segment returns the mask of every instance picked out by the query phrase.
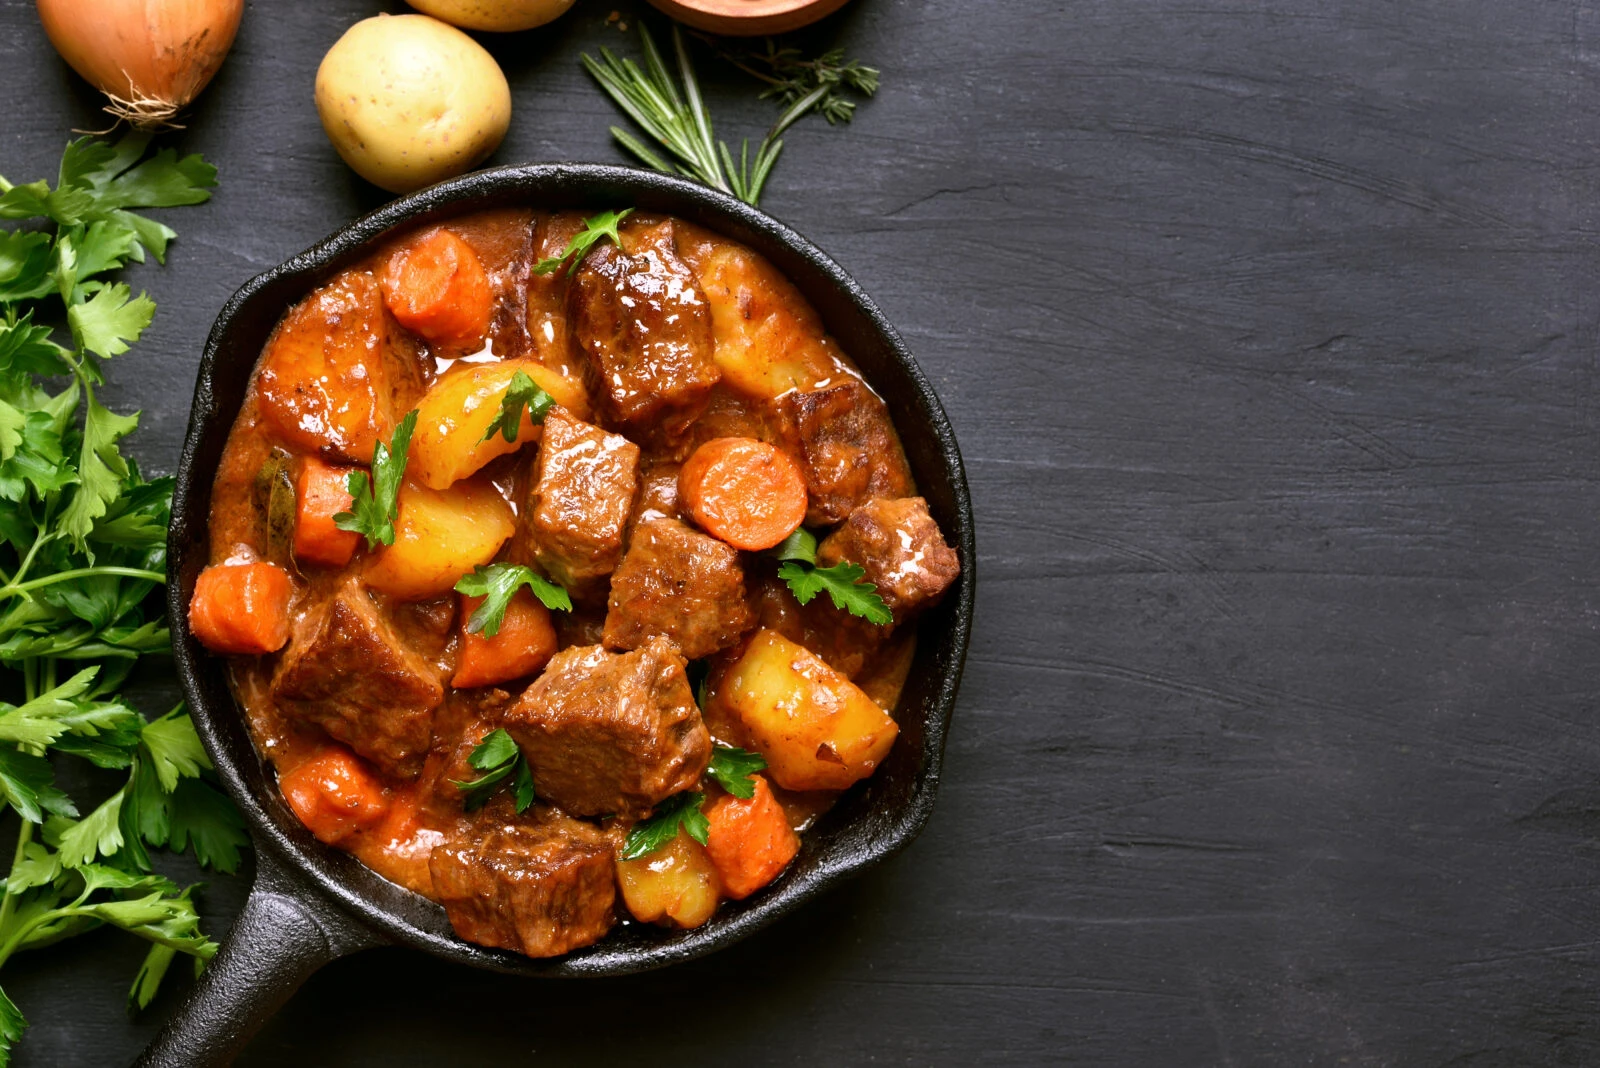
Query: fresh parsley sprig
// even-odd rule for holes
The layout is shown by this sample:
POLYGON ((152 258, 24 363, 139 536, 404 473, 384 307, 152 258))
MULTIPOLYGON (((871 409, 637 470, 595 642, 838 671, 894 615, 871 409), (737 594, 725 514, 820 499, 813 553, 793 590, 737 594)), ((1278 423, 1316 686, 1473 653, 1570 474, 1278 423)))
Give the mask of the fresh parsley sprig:
MULTIPOLYGON (((707 845, 710 825, 703 811, 706 794, 698 791, 685 791, 671 796, 657 806, 651 816, 634 825, 625 840, 621 856, 623 860, 633 860, 654 853, 671 842, 680 828, 699 844, 707 845)), ((754 774, 768 766, 763 756, 739 748, 716 745, 705 772, 731 795, 743 799, 753 798, 755 790, 754 774)))
POLYGON ((816 567, 817 538, 802 527, 797 529, 770 552, 782 562, 777 577, 787 583, 799 604, 806 605, 820 592, 827 592, 835 607, 878 625, 893 624, 892 612, 877 593, 875 584, 864 582, 865 569, 846 560, 828 567, 816 567))
MULTIPOLYGON (((209 198, 216 170, 197 156, 179 157, 169 149, 147 156, 148 136, 135 133, 113 144, 84 137, 66 145, 56 184, 0 182, 0 220, 41 220, 25 229, 0 229, 0 661, 21 704, 0 703, 0 809, 14 809, 20 821, 10 871, 0 887, 0 969, 15 955, 105 925, 120 927, 152 943, 129 996, 132 1008, 149 1004, 175 956, 188 955, 200 966, 217 948, 200 931, 191 892, 151 872, 151 849, 192 850, 200 864, 224 872, 236 870, 246 840, 238 813, 213 785, 210 763, 181 707, 151 722, 117 693, 141 655, 169 651, 169 634, 161 612, 172 479, 146 480, 119 444, 137 425, 139 416, 113 413, 96 396, 105 379, 102 362, 125 354, 152 321, 154 302, 107 275, 129 262, 162 261, 175 234, 167 226, 132 210, 202 203, 209 198), (53 758, 74 757, 127 775, 120 788, 81 819, 73 800, 55 784, 53 758), (59 340, 49 321, 64 321, 68 336, 59 340), (67 379, 64 388, 46 386, 57 375, 67 379)), ((27 1025, 14 1005, 0 992, 0 1066, 27 1025)))
POLYGON ((471 781, 450 780, 455 786, 466 794, 464 805, 467 811, 472 811, 482 806, 509 776, 516 810, 519 814, 532 805, 535 795, 531 769, 514 741, 505 729, 499 728, 486 735, 468 756, 468 764, 483 775, 471 781))
POLYGON ((682 174, 755 205, 784 144, 780 135, 809 112, 820 109, 831 122, 848 120, 855 106, 840 97, 844 87, 869 96, 877 89, 877 70, 854 63, 843 63, 841 54, 833 51, 814 61, 799 60, 784 50, 771 61, 771 74, 761 74, 746 61, 735 64, 769 84, 763 95, 777 95, 788 106, 761 140, 752 159, 748 138, 743 141, 737 166, 727 144, 714 138, 713 127, 683 35, 675 23, 671 34, 679 78, 675 82, 649 32, 642 22, 639 26, 644 57, 643 66, 601 48, 599 61, 584 53, 581 63, 616 105, 668 154, 664 159, 622 126, 610 127, 616 142, 646 165, 662 173, 682 174))
POLYGON ((625 840, 621 856, 622 860, 633 860, 653 853, 670 843, 677 834, 680 826, 694 840, 704 846, 709 836, 709 823, 702 810, 705 794, 697 791, 685 791, 671 796, 657 806, 650 817, 634 825, 625 840))
POLYGON ((717 745, 708 764, 707 774, 731 795, 741 799, 749 799, 754 796, 755 786, 753 775, 767 767, 767 762, 761 755, 740 748, 717 745))
POLYGON ((515 372, 501 402, 501 410, 489 425, 482 441, 489 441, 498 433, 502 434, 506 442, 514 442, 518 436, 522 412, 525 407, 533 424, 541 424, 550 410, 556 403, 555 399, 524 372, 519 370, 515 372))
POLYGON ((410 441, 419 414, 414 409, 400 420, 389 443, 375 442, 371 478, 366 471, 352 471, 347 477, 347 488, 352 497, 351 510, 337 513, 332 518, 339 529, 364 535, 369 552, 379 544, 392 545, 395 539, 394 523, 398 513, 398 496, 407 463, 410 441))
POLYGON ((539 574, 527 566, 501 562, 478 566, 473 573, 463 576, 455 585, 454 590, 465 595, 485 598, 468 620, 467 630, 471 633, 481 633, 486 637, 494 637, 500 629, 509 603, 519 588, 526 585, 547 609, 571 612, 572 608, 570 596, 565 588, 539 574))
POLYGON ((534 274, 550 274, 570 260, 569 275, 575 272, 584 257, 600 240, 608 238, 616 245, 622 246, 618 226, 634 209, 628 208, 620 211, 609 211, 585 220, 583 230, 573 236, 561 256, 542 260, 533 267, 534 274))

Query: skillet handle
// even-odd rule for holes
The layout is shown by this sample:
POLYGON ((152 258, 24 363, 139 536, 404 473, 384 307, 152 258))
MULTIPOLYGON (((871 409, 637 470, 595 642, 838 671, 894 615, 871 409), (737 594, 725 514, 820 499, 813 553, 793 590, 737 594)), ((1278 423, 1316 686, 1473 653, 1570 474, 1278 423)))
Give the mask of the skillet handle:
POLYGON ((323 899, 287 870, 272 850, 258 846, 256 879, 249 896, 228 937, 178 1009, 138 1060, 133 1068, 204 1068, 229 1064, 261 1026, 318 968, 340 957, 384 943, 383 939, 323 899))

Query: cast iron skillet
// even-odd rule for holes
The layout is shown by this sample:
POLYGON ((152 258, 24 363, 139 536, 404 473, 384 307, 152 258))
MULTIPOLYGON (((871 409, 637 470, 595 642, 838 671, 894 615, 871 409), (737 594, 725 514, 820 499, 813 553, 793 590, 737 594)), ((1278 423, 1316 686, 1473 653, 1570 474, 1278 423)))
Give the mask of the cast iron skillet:
POLYGON ((971 505, 956 441, 941 405, 899 337, 865 293, 826 255, 786 226, 734 199, 681 179, 613 166, 562 164, 508 167, 479 172, 406 196, 353 223, 303 254, 247 282, 225 306, 212 329, 200 365, 189 428, 177 475, 169 543, 169 607, 175 660, 198 732, 249 829, 257 858, 257 880, 229 938, 185 1002, 138 1063, 176 1068, 225 1063, 314 970, 343 955, 384 943, 411 946, 453 961, 512 974, 543 977, 582 977, 627 974, 687 960, 726 946, 907 844, 925 824, 934 802, 945 735, 963 666, 974 602, 975 552, 971 505), (902 732, 883 767, 850 791, 804 836, 802 852, 778 881, 746 901, 726 903, 711 921, 693 931, 670 932, 639 924, 618 927, 601 943, 556 959, 536 960, 456 940, 441 907, 378 877, 348 854, 320 843, 291 814, 248 736, 242 715, 227 687, 223 659, 205 653, 187 629, 187 607, 195 579, 207 560, 207 516, 214 473, 256 360, 272 328, 289 306, 394 231, 493 207, 606 209, 628 206, 679 216, 743 243, 764 255, 803 291, 840 344, 889 402, 922 494, 961 556, 962 574, 942 604, 923 618, 916 661, 896 715, 902 732))

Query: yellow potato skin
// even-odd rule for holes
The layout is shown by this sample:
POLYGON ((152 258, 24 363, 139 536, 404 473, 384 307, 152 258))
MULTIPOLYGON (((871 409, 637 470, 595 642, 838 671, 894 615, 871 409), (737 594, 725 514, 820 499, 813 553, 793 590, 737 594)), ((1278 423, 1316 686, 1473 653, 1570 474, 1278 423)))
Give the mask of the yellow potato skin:
POLYGON ((410 445, 407 473, 428 488, 441 490, 473 474, 494 458, 515 451, 537 440, 539 431, 524 409, 515 440, 507 442, 501 432, 484 441, 488 426, 499 416, 504 395, 517 371, 525 373, 560 403, 576 414, 587 411, 586 398, 580 385, 532 360, 508 360, 491 363, 456 365, 435 383, 418 403, 418 420, 410 445))
POLYGON ((478 165, 501 143, 510 122, 511 98, 506 78, 490 54, 459 29, 425 15, 379 15, 354 24, 328 52, 319 67, 315 87, 315 102, 325 131, 341 157, 361 176, 390 192, 406 192, 458 175, 478 165))
POLYGON ((364 571, 365 582, 373 588, 405 601, 425 600, 447 593, 462 576, 491 561, 514 530, 515 522, 511 508, 491 484, 464 480, 444 490, 435 490, 407 480, 399 492, 394 544, 380 549, 364 571))
POLYGON ((763 259, 740 247, 720 246, 698 263, 702 292, 711 313, 714 344, 713 357, 727 385, 755 398, 773 399, 793 389, 808 391, 844 372, 818 319, 792 285, 763 259))
POLYGON ((872 773, 889 751, 899 730, 895 722, 859 688, 813 653, 775 631, 762 628, 733 663, 709 682, 707 720, 713 723, 735 719, 748 744, 768 761, 768 774, 783 788, 794 790, 843 789, 872 773))
POLYGON ((515 32, 536 27, 557 19, 572 6, 573 0, 407 0, 411 7, 426 14, 465 29, 495 32, 515 32))
POLYGON ((634 860, 619 860, 616 865, 618 884, 629 911, 637 920, 670 927, 691 928, 701 925, 714 914, 721 897, 720 879, 706 849, 680 830, 675 838, 656 852, 634 860))

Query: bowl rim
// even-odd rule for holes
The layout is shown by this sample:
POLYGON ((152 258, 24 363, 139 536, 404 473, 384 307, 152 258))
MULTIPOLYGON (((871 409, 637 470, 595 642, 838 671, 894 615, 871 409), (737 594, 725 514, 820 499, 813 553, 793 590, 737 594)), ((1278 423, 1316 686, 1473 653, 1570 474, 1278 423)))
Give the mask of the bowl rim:
MULTIPOLYGON (((615 165, 562 162, 512 165, 477 171, 396 199, 353 221, 295 256, 245 282, 222 307, 209 334, 197 372, 194 402, 176 475, 168 549, 168 608, 174 660, 196 728, 224 786, 241 811, 256 847, 270 851, 315 891, 388 940, 471 966, 538 976, 590 976, 636 972, 702 956, 766 926, 828 888, 901 850, 920 832, 930 816, 940 777, 944 744, 967 652, 975 601, 976 553, 971 500, 954 432, 939 400, 897 331, 856 282, 829 255, 780 221, 722 192, 673 176, 615 165), (709 923, 639 947, 611 946, 614 936, 560 957, 539 959, 467 943, 447 933, 429 929, 358 892, 358 884, 374 880, 442 914, 442 906, 384 880, 345 852, 284 830, 281 813, 269 812, 216 716, 242 717, 231 692, 225 708, 214 708, 200 677, 212 655, 198 646, 187 625, 187 603, 194 576, 206 560, 192 561, 192 548, 204 545, 215 464, 197 472, 206 433, 218 418, 230 429, 238 410, 221 411, 213 387, 224 348, 251 304, 286 286, 302 297, 325 278, 360 258, 386 236, 426 221, 514 202, 539 210, 539 197, 583 203, 599 188, 614 202, 619 195, 684 203, 727 222, 748 246, 750 233, 791 252, 864 318, 912 385, 912 407, 934 437, 953 506, 954 545, 961 559, 962 573, 938 611, 950 621, 940 644, 950 651, 924 705, 922 747, 911 794, 897 820, 842 860, 812 867, 803 879, 781 880, 750 900, 726 903, 709 923)), ((256 774, 263 775, 264 760, 244 733, 256 774)), ((896 407, 897 428, 907 416, 896 407)), ((817 295, 800 287, 814 306, 817 295)))

